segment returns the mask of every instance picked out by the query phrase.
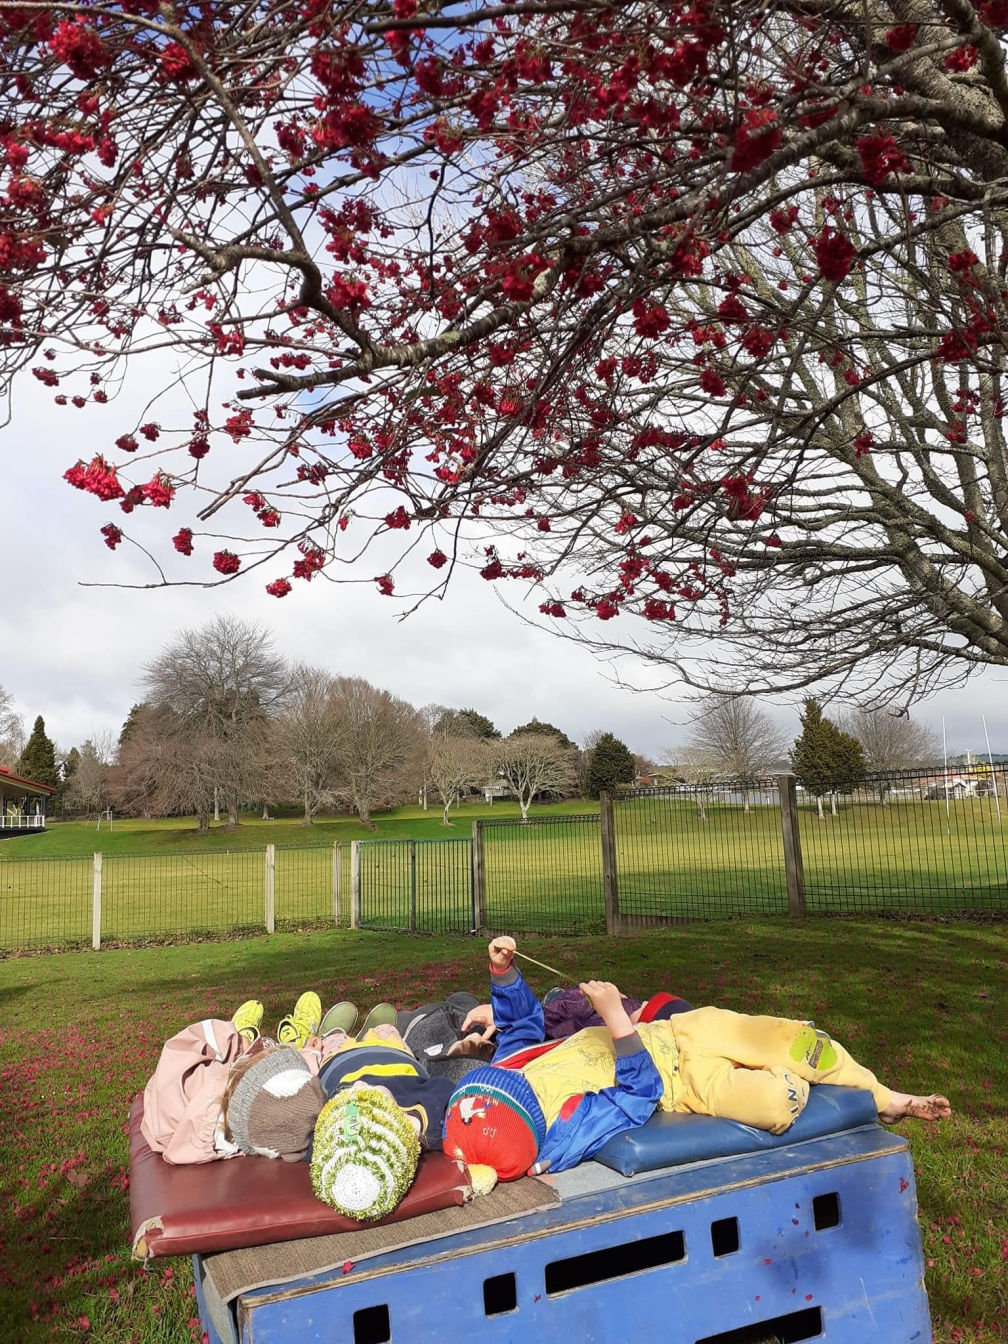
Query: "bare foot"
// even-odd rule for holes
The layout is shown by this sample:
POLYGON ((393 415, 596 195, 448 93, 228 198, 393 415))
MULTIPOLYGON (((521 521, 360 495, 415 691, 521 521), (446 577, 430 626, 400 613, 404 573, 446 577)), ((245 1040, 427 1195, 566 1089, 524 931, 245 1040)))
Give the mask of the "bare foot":
POLYGON ((887 1123, 892 1123, 910 1117, 928 1120, 938 1120, 948 1118, 952 1112, 951 1106, 947 1098, 938 1094, 922 1096, 893 1092, 889 1104, 884 1111, 879 1113, 879 1119, 887 1123))

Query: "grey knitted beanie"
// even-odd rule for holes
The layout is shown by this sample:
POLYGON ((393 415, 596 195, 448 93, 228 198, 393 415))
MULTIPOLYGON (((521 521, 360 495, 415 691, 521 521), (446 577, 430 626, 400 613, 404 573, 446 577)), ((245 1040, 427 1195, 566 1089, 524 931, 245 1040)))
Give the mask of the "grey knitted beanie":
POLYGON ((324 1091, 300 1054, 293 1049, 285 1047, 265 1052, 249 1067, 235 1088, 228 1105, 226 1120, 234 1141, 244 1153, 294 1161, 302 1160, 306 1155, 317 1118, 326 1100, 324 1091))

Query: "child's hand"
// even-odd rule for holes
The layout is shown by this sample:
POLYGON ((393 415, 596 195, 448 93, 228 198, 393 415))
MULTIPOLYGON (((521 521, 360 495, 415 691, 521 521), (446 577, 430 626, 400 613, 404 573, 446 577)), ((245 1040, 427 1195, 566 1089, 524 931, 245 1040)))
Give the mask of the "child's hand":
POLYGON ((501 974, 509 970, 513 962, 516 945, 514 938, 506 936, 500 936, 490 942, 488 950, 491 968, 494 973, 501 974))
POLYGON ((597 980, 592 980, 583 983, 579 986, 607 1027, 614 1039, 631 1034, 634 1028, 623 1006, 621 991, 614 983, 597 980))
POLYGON ((480 1004, 468 1013, 462 1025, 461 1036, 467 1036, 477 1028, 481 1041, 486 1042, 491 1040, 496 1031, 496 1027, 494 1023, 492 1006, 488 1004, 480 1004))

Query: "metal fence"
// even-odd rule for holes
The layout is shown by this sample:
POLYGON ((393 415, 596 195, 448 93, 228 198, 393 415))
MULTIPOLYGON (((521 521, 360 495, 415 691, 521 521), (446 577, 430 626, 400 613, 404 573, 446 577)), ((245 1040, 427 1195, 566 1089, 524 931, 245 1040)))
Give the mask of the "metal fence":
POLYGON ((784 861, 779 787, 775 782, 743 790, 722 786, 656 788, 622 793, 614 801, 615 875, 619 916, 625 921, 726 918, 746 914, 787 914, 788 899, 784 861))
POLYGON ((366 928, 410 931, 467 933, 475 930, 471 843, 468 839, 451 838, 443 840, 359 841, 359 911, 352 922, 366 928))
POLYGON ((478 820, 471 839, 368 841, 309 846, 44 859, 0 858, 0 950, 88 946, 254 930, 342 924, 378 929, 466 933, 483 927, 502 932, 587 933, 714 918, 799 914, 942 915, 1008 915, 1008 766, 979 772, 892 772, 870 776, 857 790, 817 800, 786 775, 756 788, 683 786, 623 792, 596 813, 478 820))
POLYGON ((517 819, 482 820, 474 828, 477 882, 482 872, 482 895, 477 889, 477 904, 481 911, 480 925, 502 932, 604 933, 606 927, 599 814, 530 817, 525 823, 517 819))

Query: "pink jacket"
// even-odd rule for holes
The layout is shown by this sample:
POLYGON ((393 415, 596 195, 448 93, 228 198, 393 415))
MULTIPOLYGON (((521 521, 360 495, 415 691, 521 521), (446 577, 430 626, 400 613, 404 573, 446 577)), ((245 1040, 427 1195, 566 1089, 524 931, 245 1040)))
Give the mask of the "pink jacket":
MULTIPOLYGON (((164 1044, 156 1069, 145 1088, 141 1133, 151 1149, 176 1165, 203 1163, 236 1154, 215 1147, 215 1134, 220 1116, 220 1104, 233 1063, 250 1048, 231 1021, 205 1019, 181 1030, 164 1044)), ((320 1049, 305 1047, 298 1051, 314 1075, 318 1073, 321 1055, 320 1049)))
POLYGON ((205 1019, 180 1031, 164 1044, 155 1072, 145 1087, 141 1133, 151 1149, 162 1154, 168 1163, 183 1164, 206 1162, 227 1155, 214 1149, 214 1133, 220 1114, 220 1103, 232 1064, 246 1050, 246 1043, 231 1021, 205 1019))

